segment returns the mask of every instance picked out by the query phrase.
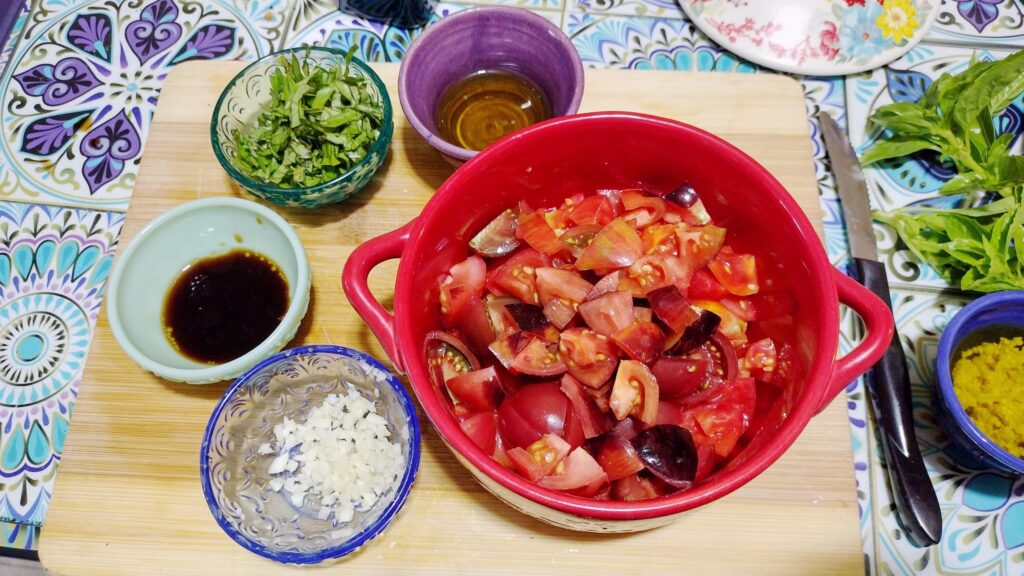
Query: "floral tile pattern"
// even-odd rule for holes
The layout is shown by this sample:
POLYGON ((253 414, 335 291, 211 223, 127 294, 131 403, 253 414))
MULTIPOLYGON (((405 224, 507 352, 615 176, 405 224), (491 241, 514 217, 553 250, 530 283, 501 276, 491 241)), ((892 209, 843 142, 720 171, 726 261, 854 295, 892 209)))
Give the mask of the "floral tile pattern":
POLYGON ((950 43, 970 45, 989 45, 1020 46, 1024 39, 1024 5, 1018 0, 943 0, 935 25, 926 37, 927 41, 938 43, 950 43))
POLYGON ((0 79, 3 137, 0 141, 0 198, 125 211, 127 207, 146 135, 162 82, 171 67, 187 60, 222 58, 255 58, 270 51, 275 22, 283 23, 283 13, 272 9, 273 2, 240 2, 246 11, 220 1, 178 4, 171 0, 154 0, 144 4, 136 0, 116 2, 96 0, 82 3, 41 2, 31 14, 21 42, 0 79))
MULTIPOLYGON (((358 56, 370 61, 399 61, 418 32, 339 13, 337 0, 35 0, 0 53, 0 316, 0 546, 33 549, 38 540, 104 284, 138 164, 163 79, 175 63, 199 58, 252 59, 279 48, 303 45, 359 46, 358 56)), ((935 548, 912 547, 896 521, 864 381, 851 382, 847 397, 866 565, 870 574, 1024 574, 1024 485, 976 469, 951 448, 932 417, 930 393, 937 335, 966 300, 929 269, 917 263, 889 228, 876 226, 876 237, 891 278, 896 317, 910 361, 919 438, 942 505, 946 538, 935 548)), ((848 125, 854 144, 862 151, 878 136, 866 122, 871 110, 888 102, 915 99, 941 72, 961 70, 972 57, 995 59, 1024 46, 1024 2, 1020 0, 941 0, 937 23, 923 43, 886 68, 844 78, 803 78, 816 174, 821 194, 827 252, 834 265, 844 267, 848 256, 840 206, 815 119, 824 110, 848 125)), ((723 50, 689 23, 674 0, 464 0, 436 5, 432 21, 477 4, 509 4, 530 9, 563 27, 588 67, 759 73, 764 70, 723 50)), ((883 209, 913 203, 934 203, 935 190, 951 175, 935 158, 918 157, 868 170, 873 203, 883 209)), ((998 120, 997 130, 1020 133, 1024 124, 1024 102, 1017 102, 998 120)), ((853 313, 843 310, 841 347, 852 348, 859 330, 853 313)))
POLYGON ((5 202, 0 205, 0 520, 40 526, 44 519, 78 388, 80 377, 123 218, 121 214, 5 202))

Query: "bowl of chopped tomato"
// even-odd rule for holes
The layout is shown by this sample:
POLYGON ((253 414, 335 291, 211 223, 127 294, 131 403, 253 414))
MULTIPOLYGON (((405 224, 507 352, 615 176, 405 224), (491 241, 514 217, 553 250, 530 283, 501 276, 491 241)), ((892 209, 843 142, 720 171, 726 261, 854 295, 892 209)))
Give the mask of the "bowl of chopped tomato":
POLYGON ((753 479, 786 451, 812 417, 881 356, 892 335, 892 315, 880 300, 831 266, 816 232, 794 200, 772 175, 739 149, 700 129, 663 118, 627 113, 594 113, 552 120, 513 134, 473 158, 444 183, 414 222, 358 246, 346 264, 342 283, 352 304, 377 336, 396 368, 406 373, 427 417, 457 458, 485 487, 514 508, 553 524, 583 531, 637 531, 665 524, 684 512, 718 499, 753 479), (367 278, 374 265, 399 257, 393 316, 369 292, 367 278), (836 360, 840 301, 864 319, 867 337, 850 352, 836 360))

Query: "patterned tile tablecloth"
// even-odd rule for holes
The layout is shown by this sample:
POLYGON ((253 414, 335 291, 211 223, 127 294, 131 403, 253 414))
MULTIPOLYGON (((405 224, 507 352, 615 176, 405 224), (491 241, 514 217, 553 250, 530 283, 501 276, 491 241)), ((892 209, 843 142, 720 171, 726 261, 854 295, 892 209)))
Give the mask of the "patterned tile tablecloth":
MULTIPOLYGON (((369 61, 399 61, 416 33, 338 13, 335 0, 36 0, 20 18, 0 55, 0 410, 0 546, 35 549, 46 513, 93 328, 162 82, 173 66, 192 59, 253 59, 283 47, 305 45, 358 46, 358 56, 369 61)), ((1024 574, 1024 483, 970 468, 937 428, 929 402, 937 336, 966 299, 911 256, 889 228, 877 226, 880 249, 889 271, 896 317, 911 364, 918 435, 943 509, 944 541, 926 550, 912 546, 897 523, 862 382, 853 383, 847 391, 866 567, 877 574, 1024 574)), ((803 78, 825 223, 827 248, 834 265, 843 266, 847 252, 838 203, 814 117, 821 109, 845 120, 855 145, 862 151, 878 134, 866 122, 872 109, 889 102, 915 100, 940 73, 961 71, 972 57, 995 60, 1024 45, 1024 0, 941 0, 938 22, 923 43, 886 68, 847 77, 803 78)), ((688 21, 674 0, 466 0, 438 5, 434 20, 476 4, 514 4, 545 16, 569 33, 586 66, 762 74, 762 70, 713 44, 688 21)), ((875 207, 889 208, 927 200, 952 173, 931 157, 917 156, 867 171, 875 207)), ((1024 131, 1024 102, 1018 100, 998 118, 999 132, 1024 131)), ((847 345, 855 332, 854 319, 846 315, 843 331, 847 345)), ((867 9, 872 0, 848 0, 852 10, 867 9)))

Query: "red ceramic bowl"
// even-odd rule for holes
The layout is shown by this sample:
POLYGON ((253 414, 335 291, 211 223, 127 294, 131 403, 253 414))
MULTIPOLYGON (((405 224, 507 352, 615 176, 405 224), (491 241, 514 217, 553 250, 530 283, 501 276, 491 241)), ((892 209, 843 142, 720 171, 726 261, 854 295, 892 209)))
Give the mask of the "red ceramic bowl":
POLYGON ((811 419, 848 384, 880 358, 893 333, 891 312, 877 297, 832 267, 813 227, 790 195, 768 171, 738 149, 703 130, 670 120, 629 113, 596 113, 556 119, 527 128, 493 145, 458 169, 433 196, 418 218, 399 229, 364 243, 351 254, 343 272, 343 287, 356 310, 369 325, 398 369, 407 373, 427 416, 455 455, 487 489, 518 510, 562 527, 590 531, 637 531, 665 524, 681 513, 724 496, 754 478, 784 453, 811 419), (498 214, 524 198, 532 206, 556 205, 573 193, 645 185, 667 190, 687 180, 699 191, 713 219, 729 227, 753 227, 763 251, 783 265, 792 276, 792 290, 797 303, 798 350, 806 375, 795 387, 795 403, 785 423, 769 437, 755 437, 746 453, 704 483, 682 493, 645 501, 626 502, 585 499, 542 488, 500 465, 473 444, 433 394, 423 353, 425 334, 440 327, 436 283, 438 275, 468 255, 468 239, 498 214), (366 278, 375 264, 399 257, 393 317, 370 295, 366 278), (852 352, 836 360, 840 301, 854 309, 864 320, 868 335, 852 352))

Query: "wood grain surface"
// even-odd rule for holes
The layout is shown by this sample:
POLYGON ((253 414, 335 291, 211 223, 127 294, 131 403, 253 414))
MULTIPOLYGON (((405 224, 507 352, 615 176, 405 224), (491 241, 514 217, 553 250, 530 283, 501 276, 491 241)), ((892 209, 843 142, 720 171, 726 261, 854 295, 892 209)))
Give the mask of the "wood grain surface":
MULTIPOLYGON (((423 456, 418 480, 404 510, 387 531, 348 559, 302 570, 308 573, 413 574, 863 574, 846 405, 841 399, 813 420, 787 454, 753 482, 723 499, 695 511, 670 526, 643 533, 610 536, 576 533, 554 528, 510 509, 476 484, 427 425, 423 439, 423 456)), ((46 567, 58 574, 136 575, 183 574, 250 575, 301 570, 271 562, 242 549, 222 532, 207 509, 198 478, 199 444, 209 415, 228 383, 194 386, 163 381, 134 366, 114 341, 104 312, 98 320, 39 552, 46 567)), ((789 189, 820 230, 820 213, 802 90, 796 82, 783 76, 588 70, 582 110, 638 110, 685 121, 721 135, 759 160, 789 189)), ((390 157, 370 187, 342 206, 312 211, 280 210, 305 243, 315 282, 310 310, 293 344, 330 343, 361 349, 383 359, 383 351, 342 294, 339 275, 349 253, 358 244, 411 220, 452 170, 408 125, 397 103, 397 64, 374 65, 395 99, 395 135, 390 157)), ((122 248, 151 218, 184 201, 212 195, 242 195, 217 164, 209 144, 210 114, 221 89, 244 64, 233 62, 190 62, 175 68, 163 90, 121 239, 122 248)), ((384 303, 391 302, 396 261, 375 269, 369 285, 384 303)))

